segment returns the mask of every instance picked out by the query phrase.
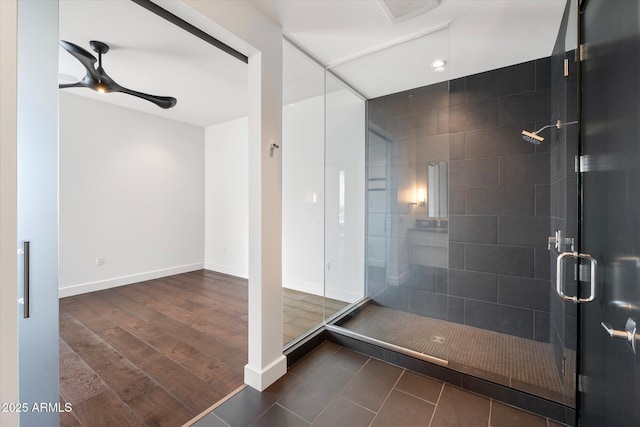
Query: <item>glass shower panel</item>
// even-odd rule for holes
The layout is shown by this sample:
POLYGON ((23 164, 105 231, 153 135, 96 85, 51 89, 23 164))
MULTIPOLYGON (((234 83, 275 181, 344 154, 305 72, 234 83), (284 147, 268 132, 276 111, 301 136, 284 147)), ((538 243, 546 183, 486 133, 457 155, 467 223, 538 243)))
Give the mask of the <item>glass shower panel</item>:
POLYGON ((325 150, 324 154, 325 168, 325 277, 325 317, 328 319, 350 304, 364 298, 365 216, 365 101, 331 73, 327 71, 325 75, 325 150))
POLYGON ((283 281, 283 343, 289 343, 323 322, 324 268, 324 100, 324 69, 285 40, 283 47, 283 132, 282 149, 283 281))
POLYGON ((444 82, 375 99, 368 101, 367 182, 367 256, 366 265, 368 306, 361 308, 361 314, 346 322, 343 326, 357 333, 439 359, 447 360, 451 341, 448 324, 449 316, 448 276, 449 260, 449 139, 448 128, 449 90, 448 83, 444 82))

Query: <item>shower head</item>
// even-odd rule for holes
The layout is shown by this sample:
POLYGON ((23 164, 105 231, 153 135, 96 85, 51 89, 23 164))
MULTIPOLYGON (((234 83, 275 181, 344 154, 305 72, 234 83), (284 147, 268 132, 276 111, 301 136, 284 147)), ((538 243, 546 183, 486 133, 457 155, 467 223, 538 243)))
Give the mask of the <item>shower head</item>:
POLYGON ((530 132, 525 130, 522 131, 522 138, 527 142, 532 144, 539 145, 545 138, 537 135, 542 131, 548 128, 553 127, 559 129, 563 126, 572 125, 579 123, 576 121, 566 123, 562 123, 559 119, 555 124, 552 124, 544 126, 538 130, 534 132, 530 132))
POLYGON ((529 132, 523 129, 522 134, 522 138, 527 142, 533 144, 539 145, 544 139, 545 138, 540 136, 535 132, 529 132))

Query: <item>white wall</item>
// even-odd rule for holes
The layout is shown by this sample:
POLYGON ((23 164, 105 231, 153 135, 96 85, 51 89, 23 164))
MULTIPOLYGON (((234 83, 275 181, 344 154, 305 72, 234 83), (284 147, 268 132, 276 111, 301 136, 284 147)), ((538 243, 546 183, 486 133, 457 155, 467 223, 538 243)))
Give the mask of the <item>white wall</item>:
MULTIPOLYGON (((330 298, 352 302, 364 296, 365 242, 365 131, 366 121, 364 101, 347 89, 342 88, 328 93, 326 99, 326 139, 325 156, 326 160, 325 181, 325 261, 329 266, 325 275, 325 295, 330 298), (339 174, 342 170, 344 174, 344 224, 339 224, 339 174)), ((340 82, 328 80, 331 85, 341 86, 340 82)))
POLYGON ((283 251, 283 286, 293 289, 323 296, 324 269, 324 96, 319 96, 284 107, 283 116, 283 251))
MULTIPOLYGON (((364 166, 364 102, 344 89, 329 95, 330 118, 327 144, 328 172, 325 190, 325 99, 323 95, 286 106, 283 113, 282 251, 283 287, 351 302, 364 296, 364 166), (346 175, 345 225, 338 224, 338 173, 341 169, 346 175), (325 261, 332 265, 325 276, 325 261), (327 215, 325 229, 325 202, 327 215), (325 260, 325 237, 327 248, 325 260)), ((247 247, 248 235, 246 209, 248 196, 247 171, 247 122, 245 118, 206 128, 206 171, 205 268, 245 277, 247 270, 247 247)))
POLYGON ((202 268, 204 253, 204 130, 198 127, 164 119, 67 93, 60 92, 60 297, 117 286, 202 268), (104 265, 96 266, 96 257, 104 258, 104 265))
POLYGON ((248 246, 249 240, 248 227, 248 117, 239 119, 205 128, 205 243, 204 258, 205 268, 245 278, 248 278, 248 246))

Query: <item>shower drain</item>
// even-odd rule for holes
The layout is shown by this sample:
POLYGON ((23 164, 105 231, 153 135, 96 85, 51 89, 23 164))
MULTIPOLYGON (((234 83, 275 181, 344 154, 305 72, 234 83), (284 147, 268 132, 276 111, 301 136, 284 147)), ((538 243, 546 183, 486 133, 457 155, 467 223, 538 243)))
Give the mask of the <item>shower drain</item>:
POLYGON ((445 338, 444 337, 436 336, 435 335, 431 337, 431 341, 439 344, 443 344, 445 342, 445 338))

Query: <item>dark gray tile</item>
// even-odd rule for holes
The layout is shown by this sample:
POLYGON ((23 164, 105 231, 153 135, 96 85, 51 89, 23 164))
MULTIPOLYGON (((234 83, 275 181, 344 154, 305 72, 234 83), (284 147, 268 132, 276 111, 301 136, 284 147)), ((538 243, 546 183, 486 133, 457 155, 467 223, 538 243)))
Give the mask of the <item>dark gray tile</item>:
POLYGON ((370 357, 346 348, 342 347, 335 353, 330 357, 334 359, 337 365, 345 369, 347 369, 355 373, 361 369, 370 357))
POLYGON ((263 392, 264 395, 274 401, 278 401, 282 397, 298 384, 301 380, 301 378, 293 374, 289 370, 284 376, 279 379, 265 390, 263 392))
POLYGON ((539 397, 558 402, 564 401, 567 397, 562 394, 561 392, 552 390, 532 384, 518 380, 514 378, 511 381, 512 387, 518 390, 526 392, 539 397))
POLYGON ((550 56, 545 58, 542 58, 535 61, 535 78, 536 82, 535 89, 539 90, 551 87, 551 60, 550 56))
POLYGON ((527 278, 501 275, 498 280, 498 301, 500 304, 509 305, 549 312, 550 308, 550 286, 548 280, 527 278))
POLYGON ((449 81, 449 105, 451 106, 463 104, 465 103, 465 94, 466 78, 464 77, 449 81))
POLYGON ((461 132, 457 133, 449 133, 449 160, 464 159, 465 157, 465 133, 461 132))
MULTIPOLYGON (((317 427, 332 427, 344 425, 344 426, 363 427, 369 426, 375 415, 375 413, 354 404, 342 398, 336 398, 313 422, 310 426, 317 427)), ((272 424, 272 426, 280 426, 284 424, 272 424)))
POLYGON ((395 388, 409 394, 432 403, 437 403, 439 397, 444 383, 428 377, 409 371, 404 371, 395 388))
POLYGON ((280 405, 304 419, 309 421, 315 419, 330 402, 334 397, 354 375, 351 371, 336 366, 331 364, 323 364, 308 375, 295 387, 279 401, 280 405))
POLYGON ((395 309, 403 311, 407 311, 408 309, 409 288, 394 286, 386 286, 381 292, 374 296, 372 296, 372 300, 377 304, 381 306, 395 309))
POLYGON ((409 306, 407 311, 411 313, 445 320, 447 319, 447 296, 430 292, 410 289, 409 298, 408 302, 409 306))
POLYGON ((534 90, 536 81, 535 66, 535 60, 523 63, 473 75, 466 77, 466 102, 476 102, 488 99, 506 96, 534 90))
POLYGON ((535 188, 532 184, 527 186, 501 186, 499 195, 500 201, 500 215, 510 215, 533 216, 535 213, 535 188))
POLYGON ((447 108, 442 108, 437 110, 437 134, 440 135, 444 134, 448 134, 450 129, 449 120, 450 122, 450 116, 449 107, 445 107, 447 108))
POLYGON ((411 96, 409 99, 409 106, 410 112, 414 113, 434 109, 445 108, 449 106, 449 85, 447 81, 443 82, 417 88, 407 91, 411 96))
POLYGON ((432 421, 430 427, 485 427, 489 424, 490 400, 472 393, 459 389, 448 384, 445 385, 432 421))
POLYGON ((516 95, 505 97, 499 99, 499 125, 504 126, 521 123, 534 122, 550 122, 550 89, 543 89, 537 91, 524 93, 516 95))
POLYGON ((445 134, 446 135, 441 135, 418 138, 415 141, 415 155, 408 160, 413 161, 417 164, 426 164, 433 162, 445 161, 449 159, 450 141, 449 135, 445 134))
POLYGON ((462 384, 462 376, 460 373, 444 367, 389 350, 384 350, 384 360, 395 365, 401 366, 407 369, 450 384, 461 386, 462 384))
POLYGON ((459 160, 452 160, 450 163, 450 187, 490 187, 498 185, 498 158, 481 158, 483 159, 459 160))
POLYGON ((469 159, 473 158, 492 157, 508 155, 525 154, 535 153, 535 146, 527 143, 522 139, 521 135, 522 129, 528 129, 532 127, 532 123, 525 123, 514 126, 484 129, 465 132, 465 158, 469 159))
POLYGON ((410 100, 407 93, 402 92, 368 100, 368 104, 369 112, 376 114, 383 115, 387 117, 392 116, 396 116, 408 113, 410 100))
POLYGON ((449 291, 450 295, 460 297, 488 301, 493 302, 497 302, 498 294, 497 290, 498 286, 497 275, 486 273, 482 273, 452 269, 450 272, 450 286, 449 291))
POLYGON ((400 286, 404 287, 416 289, 432 292, 436 292, 436 270, 434 267, 424 266, 411 266, 410 271, 410 278, 400 286))
POLYGON ((549 184, 549 158, 547 153, 540 154, 533 154, 510 156, 500 158, 500 175, 499 180, 501 186, 510 185, 540 184, 549 184))
POLYGON ((336 334, 327 332, 327 340, 334 342, 349 348, 366 355, 379 359, 384 359, 385 350, 377 346, 361 341, 341 335, 336 334))
POLYGON ((298 427, 305 427, 309 425, 309 423, 291 412, 276 404, 275 404, 264 413, 255 421, 249 427, 271 427, 275 426, 298 427))
POLYGON ((534 311, 534 340, 541 342, 549 342, 550 338, 550 312, 534 311))
POLYGON ((538 398, 529 394, 475 377, 471 376, 463 376, 463 383, 464 388, 494 399, 496 399, 539 414, 544 414, 546 417, 561 421, 565 420, 572 410, 561 404, 544 399, 538 398))
POLYGON ((378 411, 387 396, 402 373, 402 369, 374 359, 370 359, 369 361, 344 388, 341 393, 342 397, 375 412, 378 411))
POLYGON ((504 276, 499 276, 498 283, 498 301, 500 304, 509 305, 532 309, 549 312, 550 308, 550 286, 548 280, 527 278, 512 276, 504 276))
POLYGON ((438 134, 439 117, 438 110, 429 110, 414 114, 415 126, 415 137, 423 137, 430 136, 438 134))
POLYGON ((515 426, 526 427, 547 427, 546 419, 510 406, 501 403, 496 401, 492 401, 491 416, 490 423, 491 427, 511 427, 515 426))
MULTIPOLYGON (((450 107, 449 121, 450 131, 455 132, 494 127, 498 125, 498 100, 490 100, 471 104, 454 105, 450 107)), ((528 119, 527 121, 532 121, 536 119, 528 119)))
POLYGON ((536 248, 534 252, 534 277, 538 279, 548 280, 551 276, 550 267, 550 254, 548 250, 540 248, 536 248))
POLYGON ((483 188, 467 188, 465 194, 465 199, 464 203, 465 209, 465 213, 469 215, 498 215, 500 207, 499 202, 499 192, 497 187, 485 187, 483 188))
POLYGON ((376 416, 371 425, 372 427, 379 426, 393 426, 428 425, 433 413, 435 406, 432 404, 397 390, 393 390, 376 416))
POLYGON ((465 245, 464 258, 465 269, 467 270, 500 274, 513 275, 525 277, 533 277, 534 255, 534 248, 528 248, 468 243, 465 245))
POLYGON ((447 320, 457 323, 464 324, 464 299, 456 297, 450 296, 448 298, 448 316, 447 320))
POLYGON ((549 217, 504 216, 498 217, 498 243, 504 245, 511 245, 533 247, 546 248, 548 243, 549 217))
POLYGON ((443 294, 448 294, 448 290, 449 278, 448 269, 444 268, 436 268, 436 292, 443 294))
POLYGON ((289 369, 289 372, 299 377, 304 377, 323 363, 328 358, 339 350, 340 346, 330 342, 325 342, 318 347, 311 353, 299 361, 289 369))
POLYGON ((229 427, 229 425, 219 418, 215 413, 211 412, 204 417, 199 420, 195 423, 190 426, 192 427, 229 427))
POLYGON ((496 243, 497 239, 497 216, 471 216, 451 215, 449 218, 449 237, 451 241, 481 243, 496 243))
POLYGON ((449 187, 449 214, 465 214, 465 187, 449 187))
POLYGON ((231 426, 246 426, 255 420, 273 404, 273 400, 256 390, 250 387, 246 387, 213 411, 217 416, 231 426))
POLYGON ((535 216, 549 216, 550 212, 550 185, 535 185, 535 216))
POLYGON ((577 320, 575 317, 565 316, 565 328, 564 343, 567 348, 571 350, 576 350, 577 344, 577 339, 576 341, 577 333, 577 320))
POLYGON ((457 269, 464 269, 465 264, 464 259, 465 246, 463 243, 449 242, 449 267, 457 269))
POLYGON ((529 339, 533 339, 533 310, 529 310, 521 308, 500 305, 483 301, 469 300, 465 300, 465 324, 481 328, 529 339))

